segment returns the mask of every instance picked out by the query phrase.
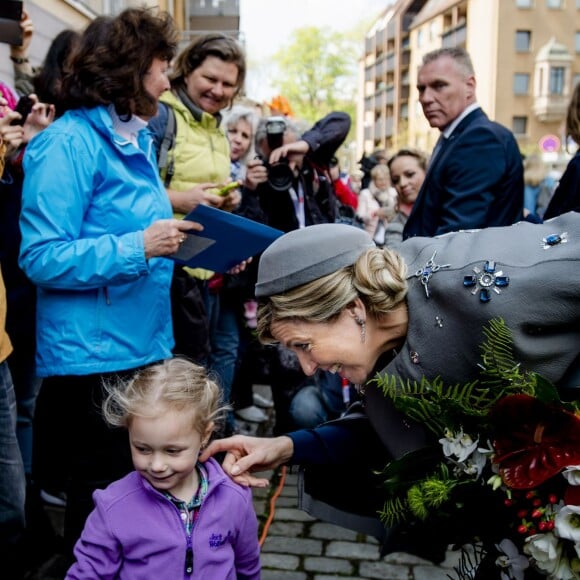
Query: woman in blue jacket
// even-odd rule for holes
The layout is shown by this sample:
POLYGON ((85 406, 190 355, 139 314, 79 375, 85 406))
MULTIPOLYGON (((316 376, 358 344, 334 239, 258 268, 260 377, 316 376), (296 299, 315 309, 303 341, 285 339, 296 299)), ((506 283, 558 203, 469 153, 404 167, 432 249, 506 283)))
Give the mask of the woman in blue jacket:
POLYGON ((126 437, 107 428, 99 412, 103 381, 171 356, 172 340, 169 289, 174 262, 163 257, 175 253, 187 229, 199 229, 200 225, 173 219, 170 203, 159 177, 147 121, 156 113, 160 95, 170 86, 166 74, 178 42, 171 18, 143 9, 128 9, 115 18, 101 17, 92 22, 83 34, 63 86, 69 110, 28 145, 24 161, 25 176, 20 224, 22 235, 20 265, 37 288, 37 373, 44 378, 36 407, 33 476, 41 488, 50 487, 51 477, 66 482, 65 542, 70 550, 92 508, 91 493, 131 470, 126 437))

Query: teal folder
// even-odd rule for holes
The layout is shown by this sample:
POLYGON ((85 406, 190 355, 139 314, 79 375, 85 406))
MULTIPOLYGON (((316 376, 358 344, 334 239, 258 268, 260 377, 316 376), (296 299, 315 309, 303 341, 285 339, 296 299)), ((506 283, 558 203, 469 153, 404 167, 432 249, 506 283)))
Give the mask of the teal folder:
POLYGON ((260 253, 270 245, 274 240, 283 235, 282 231, 231 213, 204 205, 200 205, 183 218, 203 224, 204 228, 203 232, 185 232, 186 238, 176 253, 169 256, 179 264, 195 268, 203 268, 223 274, 243 261, 260 253))

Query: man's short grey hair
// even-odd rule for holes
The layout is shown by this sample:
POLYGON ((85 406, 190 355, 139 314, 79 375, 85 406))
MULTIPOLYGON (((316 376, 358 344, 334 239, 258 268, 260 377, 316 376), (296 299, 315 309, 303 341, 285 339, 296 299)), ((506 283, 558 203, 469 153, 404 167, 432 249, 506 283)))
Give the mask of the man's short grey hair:
POLYGON ((469 54, 466 50, 460 47, 446 47, 434 50, 424 55, 422 59, 422 64, 423 66, 437 60, 442 57, 447 56, 454 60, 463 72, 465 76, 474 76, 475 74, 474 68, 469 54))

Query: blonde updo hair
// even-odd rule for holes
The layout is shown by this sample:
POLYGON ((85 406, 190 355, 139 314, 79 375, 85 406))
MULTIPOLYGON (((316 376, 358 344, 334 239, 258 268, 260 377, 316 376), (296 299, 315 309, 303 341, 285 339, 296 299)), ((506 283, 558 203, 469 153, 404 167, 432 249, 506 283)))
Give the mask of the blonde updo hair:
POLYGON ((112 426, 129 428, 133 417, 152 417, 159 412, 159 407, 190 411, 195 429, 203 435, 212 421, 218 422, 226 408, 220 407, 221 392, 217 383, 209 378, 205 369, 183 357, 175 357, 139 370, 127 383, 104 385, 107 392, 102 409, 106 422, 112 426))
POLYGON ((408 287, 406 278, 407 268, 402 258, 397 253, 387 249, 372 248, 363 252, 353 265, 344 267, 332 273, 282 293, 259 300, 257 332, 259 340, 264 344, 276 343, 271 330, 273 324, 283 320, 305 321, 311 323, 324 323, 336 319, 344 309, 358 298, 362 300, 369 315, 377 320, 404 302, 408 287))

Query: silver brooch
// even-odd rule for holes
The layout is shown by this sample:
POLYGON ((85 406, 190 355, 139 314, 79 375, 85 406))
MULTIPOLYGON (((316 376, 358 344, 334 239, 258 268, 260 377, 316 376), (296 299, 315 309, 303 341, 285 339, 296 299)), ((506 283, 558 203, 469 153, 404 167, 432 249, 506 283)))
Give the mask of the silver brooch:
POLYGON ((490 291, 494 291, 497 294, 501 294, 501 288, 509 286, 509 277, 504 275, 502 270, 496 270, 496 266, 495 261, 487 260, 481 270, 478 266, 473 268, 474 275, 465 276, 463 282, 464 287, 471 289, 471 294, 476 295, 479 291, 479 296, 480 302, 485 303, 489 302, 492 296, 490 291))
POLYGON ((450 264, 446 264, 440 265, 435 263, 435 259, 437 251, 434 251, 433 255, 427 262, 423 268, 418 270, 414 275, 419 279, 425 290, 426 297, 429 298, 430 297, 430 293, 428 285, 432 275, 436 272, 443 268, 450 267, 450 264))

